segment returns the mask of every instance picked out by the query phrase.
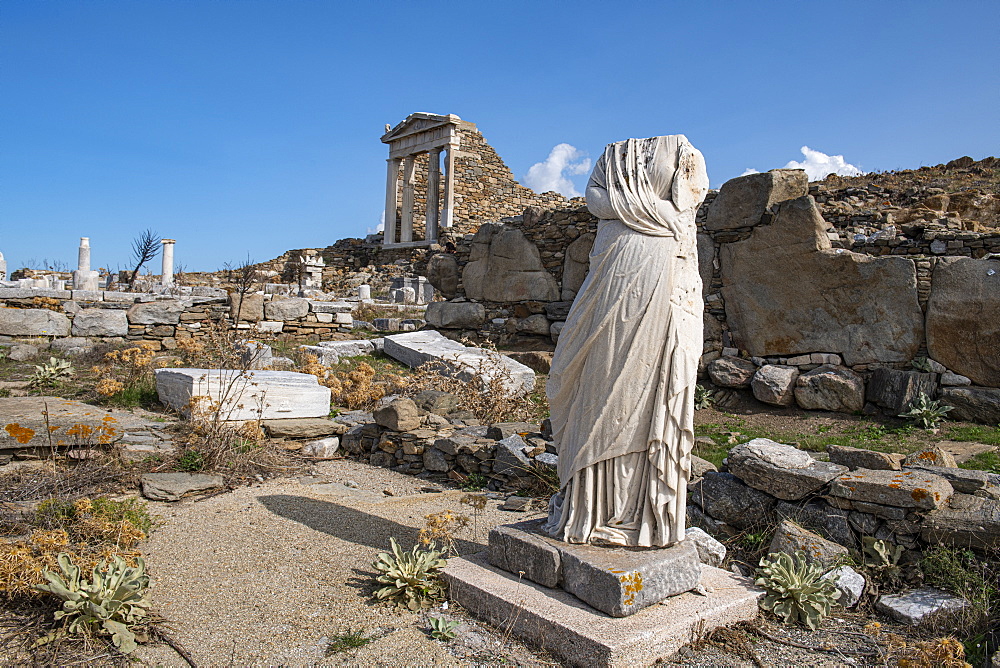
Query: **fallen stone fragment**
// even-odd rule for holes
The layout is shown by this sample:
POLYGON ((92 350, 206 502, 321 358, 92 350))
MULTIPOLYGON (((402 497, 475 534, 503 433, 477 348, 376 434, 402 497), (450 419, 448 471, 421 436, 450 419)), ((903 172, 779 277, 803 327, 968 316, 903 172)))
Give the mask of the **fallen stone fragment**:
POLYGON ((300 453, 304 456, 319 460, 330 459, 335 457, 340 445, 340 439, 335 436, 328 437, 309 442, 302 447, 300 453))
POLYGON ((693 480, 702 477, 705 473, 718 471, 718 467, 711 462, 692 454, 691 459, 691 469, 690 478, 693 480))
POLYGON ((860 574, 849 566, 844 565, 834 569, 825 574, 822 578, 832 580, 841 594, 837 601, 838 605, 847 608, 854 606, 860 599, 864 591, 866 584, 864 576, 860 574))
POLYGON ((737 389, 749 387, 758 367, 753 362, 735 357, 723 356, 707 364, 706 370, 713 383, 720 387, 737 389))
POLYGON ((696 546, 700 562, 709 566, 720 567, 725 559, 727 553, 727 549, 724 544, 717 540, 702 529, 697 527, 688 527, 685 532, 685 540, 690 541, 696 546))
POLYGON ((904 466, 903 470, 913 470, 921 473, 938 475, 948 481, 957 492, 972 494, 993 485, 991 474, 985 471, 970 469, 952 468, 933 466, 914 465, 912 466, 904 466))
POLYGON ((515 433, 497 442, 493 471, 498 474, 519 477, 524 477, 530 475, 532 469, 531 460, 525 453, 526 444, 520 436, 515 433))
POLYGON ((781 406, 791 406, 794 402, 794 385, 800 373, 796 367, 773 365, 766 365, 757 370, 751 382, 751 387, 755 398, 765 403, 781 406))
POLYGON ((294 418, 290 419, 263 420, 263 427, 271 438, 316 438, 334 435, 341 435, 347 432, 348 426, 327 418, 294 418))
POLYGON ((969 605, 965 600, 946 592, 930 587, 922 587, 911 591, 898 594, 884 595, 879 598, 876 604, 876 610, 902 623, 917 625, 929 616, 944 612, 955 613, 969 605))
POLYGON ((922 521, 920 531, 921 538, 928 543, 936 543, 963 548, 969 547, 979 550, 1000 549, 1000 501, 956 492, 946 505, 928 514, 922 521))
POLYGON ((826 447, 831 462, 845 466, 852 470, 860 468, 874 470, 900 470, 904 455, 899 453, 885 453, 850 447, 831 444, 826 447))
POLYGON ((836 497, 902 508, 916 508, 930 510, 940 507, 950 498, 954 491, 948 481, 937 475, 913 471, 880 471, 864 469, 857 469, 834 479, 830 482, 829 495, 836 497))
POLYGON ((912 402, 922 393, 930 397, 934 396, 937 386, 935 374, 912 371, 906 371, 883 368, 876 368, 871 376, 866 389, 866 396, 867 400, 897 415, 907 410, 912 402))
POLYGON ((953 455, 943 449, 939 446, 934 446, 931 448, 911 453, 907 455, 903 462, 903 467, 912 466, 920 466, 943 467, 956 468, 957 464, 953 455))
POLYGON ((794 392, 796 402, 802 409, 852 413, 862 409, 865 402, 864 392, 865 388, 864 382, 860 375, 848 368, 831 365, 824 365, 798 376, 794 392))
POLYGON ((846 547, 825 539, 817 534, 807 530, 788 520, 782 520, 778 526, 768 550, 769 554, 781 552, 792 554, 797 551, 802 551, 808 561, 820 564, 825 567, 830 567, 838 560, 848 555, 849 551, 846 547))
POLYGON ((373 416, 377 424, 393 431, 402 432, 418 429, 421 425, 419 412, 413 400, 408 398, 398 398, 385 406, 374 411, 373 416))
POLYGON ((25 362, 34 358, 39 354, 39 349, 34 346, 26 344, 14 344, 11 348, 7 356, 10 360, 21 362, 25 362))
POLYGON ((459 409, 460 400, 456 395, 446 392, 438 390, 423 390, 413 397, 414 402, 420 410, 426 412, 444 416, 449 414, 459 409))
POLYGON ((1000 389, 980 387, 953 387, 949 388, 943 388, 940 394, 941 404, 953 406, 953 410, 947 414, 949 418, 961 420, 974 421, 994 425, 1000 423, 1000 389))
POLYGON ((485 434, 486 438, 497 440, 501 440, 515 434, 522 435, 539 432, 539 427, 537 424, 521 422, 505 422, 503 423, 496 423, 489 426, 485 434))
POLYGON ((792 446, 778 443, 765 438, 758 438, 733 448, 728 455, 726 464, 731 472, 747 484, 778 498, 786 500, 797 500, 817 491, 833 478, 847 470, 844 466, 815 460, 807 453, 792 446))
POLYGON ((507 498, 499 508, 501 510, 519 512, 525 512, 533 510, 539 510, 543 509, 547 506, 547 502, 541 499, 514 495, 507 498))
POLYGON ((689 487, 688 500, 700 507, 711 518, 742 530, 760 528, 773 523, 776 499, 743 483, 730 473, 709 472, 689 487))
POLYGON ((187 496, 222 488, 224 484, 222 476, 197 473, 151 473, 143 475, 141 479, 141 490, 144 497, 155 501, 178 501, 187 496))

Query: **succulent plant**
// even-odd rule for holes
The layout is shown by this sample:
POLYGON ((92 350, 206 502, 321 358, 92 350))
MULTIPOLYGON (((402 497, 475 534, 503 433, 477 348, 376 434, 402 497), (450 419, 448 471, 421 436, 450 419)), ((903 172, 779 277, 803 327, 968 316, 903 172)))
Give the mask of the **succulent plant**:
POLYGON ((898 578, 901 572, 898 563, 904 551, 903 547, 884 540, 880 540, 870 536, 863 536, 862 541, 862 550, 865 564, 891 578, 898 578))
POLYGON ((795 551, 794 556, 786 553, 773 553, 760 560, 755 584, 765 589, 767 595, 760 602, 761 607, 783 618, 786 623, 801 622, 814 631, 823 618, 830 614, 832 605, 841 596, 833 581, 823 578, 824 569, 818 564, 809 562, 802 551, 795 551))
POLYGON ((134 628, 144 621, 148 604, 145 596, 149 581, 142 558, 137 558, 137 567, 129 567, 124 560, 116 556, 110 564, 104 560, 94 567, 90 581, 81 578, 81 572, 66 553, 60 553, 56 559, 63 575, 46 569, 43 574, 49 583, 35 586, 37 590, 50 593, 63 600, 62 608, 54 614, 56 620, 65 619, 68 625, 61 631, 51 634, 40 640, 40 644, 53 640, 66 633, 110 635, 115 646, 125 654, 132 652, 137 647, 134 628))
POLYGON ((448 620, 442 617, 429 617, 429 623, 431 627, 430 635, 435 639, 445 641, 453 639, 456 635, 455 630, 461 623, 460 621, 448 620))
POLYGON ((913 422, 924 429, 933 429, 937 427, 944 418, 945 414, 954 408, 948 405, 942 405, 939 401, 930 399, 926 393, 921 392, 909 405, 909 410, 899 416, 913 422))
POLYGON ((376 598, 393 600, 411 610, 416 610, 427 607, 444 596, 444 587, 436 571, 446 565, 446 561, 432 543, 429 549, 424 549, 415 544, 410 551, 403 551, 394 538, 390 538, 391 553, 380 553, 372 566, 382 574, 377 577, 377 581, 387 585, 375 592, 376 598))
POLYGON ((33 387, 44 386, 53 386, 60 380, 71 376, 75 373, 72 364, 67 360, 62 360, 54 357, 50 357, 49 362, 41 365, 34 365, 35 370, 29 381, 29 385, 33 387))
POLYGON ((911 365, 915 370, 926 373, 930 373, 934 371, 930 361, 927 357, 919 357, 911 360, 911 365))
POLYGON ((694 406, 696 410, 708 408, 715 403, 715 392, 699 384, 695 386, 694 401, 694 406))

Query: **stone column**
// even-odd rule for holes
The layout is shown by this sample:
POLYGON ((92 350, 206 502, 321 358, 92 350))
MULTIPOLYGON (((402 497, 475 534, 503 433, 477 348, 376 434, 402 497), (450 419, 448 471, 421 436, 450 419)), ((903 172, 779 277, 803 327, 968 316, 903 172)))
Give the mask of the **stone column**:
POLYGON ((440 227, 445 228, 450 228, 453 224, 454 192, 455 182, 454 172, 455 166, 455 152, 457 147, 450 145, 446 149, 445 170, 445 185, 444 206, 441 217, 440 227))
POLYGON ((174 263, 174 246, 176 241, 172 239, 161 239, 162 246, 162 258, 161 285, 166 286, 173 285, 174 281, 173 275, 174 263))
POLYGON ((398 206, 398 189, 400 158, 389 158, 387 162, 387 175, 386 194, 384 218, 383 245, 392 245, 397 242, 396 233, 396 214, 398 206))
POLYGON ((413 226, 414 204, 415 195, 414 188, 415 156, 410 154, 403 159, 403 185, 402 208, 400 228, 400 242, 411 242, 413 239, 413 226))
POLYGON ((90 252, 89 238, 85 237, 81 237, 78 252, 78 266, 77 271, 84 272, 90 271, 90 265, 91 261, 90 252))
POLYGON ((74 290, 95 291, 99 289, 97 272, 90 269, 91 259, 91 251, 88 237, 81 237, 78 252, 78 269, 73 272, 73 286, 74 290))
POLYGON ((440 160, 441 148, 431 149, 429 156, 427 183, 427 196, 425 234, 425 241, 434 241, 438 238, 439 216, 440 178, 440 160))
POLYGON ((7 267, 6 262, 1 251, 0 253, 0 281, 6 280, 7 267))

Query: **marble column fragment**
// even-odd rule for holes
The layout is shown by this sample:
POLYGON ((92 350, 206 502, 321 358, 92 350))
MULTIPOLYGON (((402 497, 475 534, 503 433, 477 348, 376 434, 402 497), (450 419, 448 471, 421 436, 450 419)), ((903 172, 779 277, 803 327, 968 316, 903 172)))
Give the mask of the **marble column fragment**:
POLYGON ((173 272, 174 274, 174 248, 176 241, 172 239, 161 239, 162 246, 162 254, 161 285, 166 286, 173 285, 174 281, 173 272))
POLYGON ((88 237, 81 237, 78 252, 78 266, 77 270, 73 272, 73 289, 80 290, 95 291, 99 289, 98 282, 98 272, 90 270, 91 258, 91 250, 88 237))

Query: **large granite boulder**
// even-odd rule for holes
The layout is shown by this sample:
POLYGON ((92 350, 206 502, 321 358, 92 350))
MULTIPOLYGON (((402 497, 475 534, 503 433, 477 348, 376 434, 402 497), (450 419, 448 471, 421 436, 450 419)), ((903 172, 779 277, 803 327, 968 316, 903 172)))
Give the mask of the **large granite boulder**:
POLYGON ((838 352, 847 365, 878 362, 901 362, 913 359, 923 340, 923 315, 918 302, 914 261, 903 257, 874 257, 831 248, 824 221, 810 196, 781 203, 773 224, 755 227, 749 239, 722 245, 720 255, 726 315, 736 344, 754 356, 794 355, 819 351, 838 352))
POLYGON ((987 549, 996 550, 1000 549, 1000 501, 967 494, 957 493, 942 507, 926 515, 921 524, 921 537, 927 542, 944 544, 962 548, 987 549))
POLYGON ((155 370, 156 388, 161 403, 190 416, 198 403, 192 401, 192 397, 206 397, 212 402, 219 403, 219 419, 227 421, 268 420, 307 417, 327 417, 330 411, 331 390, 319 384, 315 375, 284 371, 242 371, 222 369, 163 368, 155 370))
POLYGON ((174 325, 179 324, 181 314, 184 310, 184 305, 176 300, 152 301, 150 302, 138 303, 127 309, 127 318, 130 324, 154 325, 167 324, 174 325))
POLYGON ((478 329, 486 320, 486 312, 484 307, 481 303, 473 302, 432 302, 427 305, 425 317, 426 322, 435 328, 450 329, 478 329))
POLYGON ((66 315, 46 309, 19 309, 0 307, 0 335, 15 336, 69 336, 71 327, 70 320, 66 315))
POLYGON ((726 388, 744 388, 749 387, 758 367, 751 361, 729 356, 723 356, 708 363, 706 370, 710 378, 715 385, 726 388))
POLYGON ((1000 389, 995 388, 961 387, 948 387, 941 390, 940 399, 943 404, 953 406, 953 410, 947 415, 955 419, 980 422, 995 425, 1000 423, 1000 389))
POLYGON ((910 405, 922 393, 933 398, 937 387, 936 374, 880 368, 874 370, 869 380, 866 391, 867 400, 897 415, 908 409, 910 405))
POLYGON ((462 279, 466 296, 471 299, 499 302, 511 302, 532 300, 543 301, 559 301, 560 293, 556 280, 544 269, 537 247, 527 239, 519 229, 498 223, 487 223, 480 227, 473 239, 470 260, 463 270, 462 279))
POLYGON ((776 365, 765 365, 757 370, 751 381, 751 388, 754 395, 758 400, 772 405, 783 406, 790 406, 794 404, 794 390, 796 381, 799 375, 798 369, 790 366, 776 365))
POLYGON ((698 506, 712 519, 742 530, 763 528, 773 523, 776 499, 769 495, 743 483, 731 473, 706 472, 701 478, 689 485, 688 498, 690 502, 698 506))
POLYGON ((773 205, 784 201, 806 196, 808 192, 808 178, 804 170, 790 169, 778 169, 763 173, 758 173, 734 178, 724 183, 718 195, 709 207, 705 228, 711 231, 732 229, 757 225, 766 211, 773 205))
POLYGON ((234 293, 229 295, 229 302, 233 321, 259 322, 264 319, 264 295, 260 294, 250 294, 241 296, 238 294, 234 293))
POLYGON ((429 283, 440 292, 445 298, 450 299, 458 295, 458 287, 461 276, 457 260, 453 254, 447 253, 439 253, 434 255, 428 260, 425 272, 425 276, 429 283))
POLYGON ((117 309, 88 308, 82 310, 75 315, 73 320, 72 331, 73 336, 82 337, 116 337, 128 335, 128 323, 126 311, 117 309))
POLYGON ((595 234, 588 232, 578 237, 567 246, 563 269, 561 299, 570 301, 575 298, 589 270, 589 256, 595 240, 595 234))
POLYGON ((853 413, 862 409, 865 402, 865 389, 864 382, 860 375, 848 368, 831 365, 824 365, 800 375, 796 382, 794 393, 797 404, 803 409, 853 413))
POLYGON ((827 446, 827 448, 831 462, 845 466, 852 470, 860 468, 874 470, 900 470, 904 455, 897 453, 886 453, 832 444, 827 446))
POLYGON ((837 543, 827 540, 821 536, 802 527, 792 521, 786 519, 781 521, 776 530, 768 550, 769 553, 787 553, 792 554, 797 551, 802 551, 807 561, 817 563, 824 567, 831 567, 838 561, 848 556, 848 548, 837 543))
POLYGON ((729 452, 726 463, 730 472, 745 483, 778 498, 788 501, 801 499, 819 490, 830 480, 847 471, 846 467, 816 460, 807 453, 792 446, 775 442, 765 438, 757 438, 735 447, 729 452))
POLYGON ((975 384, 1000 388, 1000 319, 995 316, 1000 313, 1000 259, 941 258, 934 269, 931 291, 927 306, 926 329, 928 351, 933 358, 958 374, 969 377, 975 384))
POLYGON ((264 308, 265 318, 272 321, 290 321, 305 317, 309 313, 310 307, 309 300, 302 298, 290 298, 286 299, 277 299, 266 303, 264 308))

